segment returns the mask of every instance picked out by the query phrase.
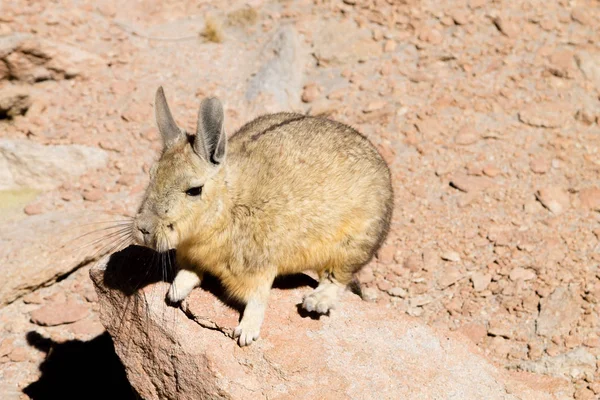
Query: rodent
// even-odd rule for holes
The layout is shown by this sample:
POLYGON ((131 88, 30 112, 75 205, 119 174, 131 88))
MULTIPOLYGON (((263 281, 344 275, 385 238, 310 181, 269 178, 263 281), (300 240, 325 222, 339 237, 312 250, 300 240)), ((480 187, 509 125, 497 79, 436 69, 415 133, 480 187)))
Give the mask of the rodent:
POLYGON ((389 168, 372 143, 351 127, 328 119, 293 113, 280 113, 261 116, 246 124, 228 139, 225 132, 223 106, 217 98, 205 98, 200 105, 196 134, 190 134, 179 128, 172 117, 162 87, 158 87, 155 100, 155 116, 164 145, 160 160, 150 169, 150 181, 133 223, 134 242, 161 252, 176 248, 176 258, 179 269, 167 295, 171 302, 180 302, 200 283, 204 273, 212 274, 220 280, 228 294, 246 304, 241 319, 233 335, 243 347, 258 339, 271 286, 276 276, 312 270, 319 274, 319 287, 303 298, 303 308, 310 312, 325 314, 335 307, 338 297, 352 280, 355 273, 372 259, 386 237, 392 216, 393 193, 389 168))

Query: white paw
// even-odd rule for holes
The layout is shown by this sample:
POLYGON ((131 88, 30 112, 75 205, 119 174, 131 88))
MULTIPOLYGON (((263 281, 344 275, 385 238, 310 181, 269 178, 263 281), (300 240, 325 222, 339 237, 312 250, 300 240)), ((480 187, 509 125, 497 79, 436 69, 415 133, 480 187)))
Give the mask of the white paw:
POLYGON ((312 312, 316 312, 320 314, 327 314, 331 310, 335 308, 339 297, 339 288, 335 285, 331 284, 330 286, 322 287, 316 289, 310 294, 305 296, 303 300, 303 308, 307 311, 312 312))
POLYGON ((170 302, 177 303, 185 299, 191 292, 194 288, 200 284, 200 280, 199 276, 195 273, 191 271, 185 270, 180 270, 177 274, 167 293, 167 297, 170 302))
POLYGON ((183 290, 175 284, 172 284, 169 289, 167 296, 168 300, 173 303, 177 303, 180 302, 186 298, 192 290, 193 288, 188 289, 190 290, 183 290))
POLYGON ((238 343, 241 347, 248 346, 259 338, 261 325, 262 325, 262 318, 258 318, 256 317, 243 318, 238 326, 234 330, 233 337, 238 339, 238 343))

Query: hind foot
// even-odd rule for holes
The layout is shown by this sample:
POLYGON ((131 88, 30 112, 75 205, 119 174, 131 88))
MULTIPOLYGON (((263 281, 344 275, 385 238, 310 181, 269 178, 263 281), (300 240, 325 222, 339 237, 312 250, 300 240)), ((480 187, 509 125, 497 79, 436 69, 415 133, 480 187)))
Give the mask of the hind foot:
POLYGON ((167 297, 170 302, 175 303, 181 302, 183 300, 189 295, 192 290, 200 284, 201 280, 200 276, 196 273, 192 271, 183 269, 179 270, 167 294, 167 297))
POLYGON ((326 314, 336 307, 340 294, 344 290, 344 286, 327 278, 319 284, 317 288, 311 293, 304 297, 302 306, 307 311, 312 312, 316 312, 320 314, 326 314))

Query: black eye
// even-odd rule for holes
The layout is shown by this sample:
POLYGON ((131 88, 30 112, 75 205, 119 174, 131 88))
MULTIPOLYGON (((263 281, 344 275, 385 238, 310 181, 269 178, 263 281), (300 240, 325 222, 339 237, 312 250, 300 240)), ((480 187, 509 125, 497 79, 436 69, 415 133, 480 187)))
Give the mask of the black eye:
POLYGON ((195 187, 189 188, 186 192, 186 194, 189 196, 197 196, 201 195, 202 191, 202 186, 197 186, 199 187, 195 187))

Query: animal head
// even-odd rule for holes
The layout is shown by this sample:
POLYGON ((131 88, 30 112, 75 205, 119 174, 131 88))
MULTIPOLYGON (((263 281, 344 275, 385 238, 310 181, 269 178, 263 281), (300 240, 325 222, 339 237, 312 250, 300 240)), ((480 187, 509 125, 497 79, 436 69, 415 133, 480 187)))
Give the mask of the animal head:
POLYGON ((195 135, 189 134, 177 126, 169 109, 162 86, 156 91, 155 106, 156 121, 163 141, 163 149, 159 160, 151 167, 149 184, 139 210, 134 219, 133 237, 136 243, 162 252, 176 247, 184 240, 203 231, 210 231, 217 220, 223 205, 225 185, 224 176, 224 166, 226 151, 226 137, 223 125, 224 116, 222 106, 219 100, 215 98, 204 99, 200 107, 195 135))

